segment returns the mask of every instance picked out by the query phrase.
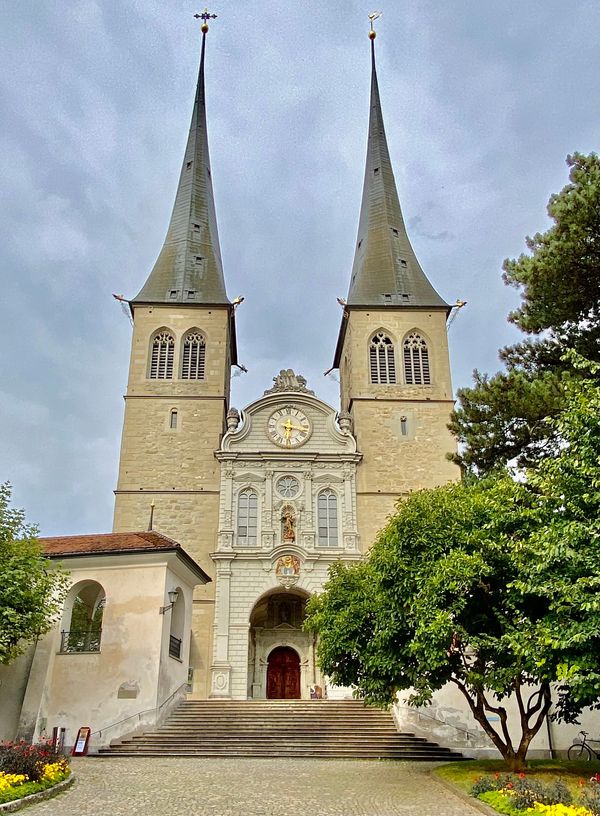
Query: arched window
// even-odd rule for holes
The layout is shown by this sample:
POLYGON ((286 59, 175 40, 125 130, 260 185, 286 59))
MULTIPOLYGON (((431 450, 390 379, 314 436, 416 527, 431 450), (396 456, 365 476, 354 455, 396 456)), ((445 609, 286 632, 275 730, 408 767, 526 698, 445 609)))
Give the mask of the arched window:
POLYGON ((334 547, 338 546, 338 529, 337 506, 337 498, 335 493, 331 489, 327 489, 318 494, 318 544, 322 547, 334 547))
POLYGON ((205 378, 205 359, 206 345, 204 336, 198 331, 194 330, 187 333, 183 343, 181 379, 199 379, 201 380, 205 378))
POLYGON ((101 585, 93 581, 89 581, 73 590, 68 597, 65 606, 64 628, 61 632, 61 652, 99 652, 100 648, 103 614, 105 603, 105 592, 101 585))
POLYGON ((256 546, 257 540, 257 510, 258 502, 256 493, 249 489, 245 489, 238 495, 238 512, 237 535, 237 544, 244 546, 256 546))
POLYGON ((167 330, 162 330, 154 337, 151 351, 150 374, 150 378, 155 379, 171 379, 173 375, 174 347, 175 345, 173 335, 167 330))
POLYGON ((376 384, 392 384, 396 383, 396 372, 394 351, 394 347, 390 338, 381 331, 375 334, 372 338, 369 345, 371 383, 376 384))
POLYGON ((178 413, 177 409, 171 409, 169 416, 169 428, 173 430, 177 429, 178 421, 178 413))
POLYGON ((431 383, 428 350, 426 341, 416 332, 412 332, 405 339, 403 343, 404 371, 405 383, 411 385, 428 385, 431 383))

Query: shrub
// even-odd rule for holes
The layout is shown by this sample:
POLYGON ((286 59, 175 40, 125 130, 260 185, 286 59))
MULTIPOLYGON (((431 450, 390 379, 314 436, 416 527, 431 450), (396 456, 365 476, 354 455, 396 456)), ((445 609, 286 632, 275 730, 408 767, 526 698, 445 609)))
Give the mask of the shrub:
POLYGON ((57 763, 62 763, 63 772, 68 769, 68 759, 56 751, 50 743, 41 743, 32 745, 22 740, 18 742, 7 742, 0 744, 0 772, 25 775, 31 783, 41 781, 46 766, 57 763))
POLYGON ((594 780, 590 780, 590 782, 585 786, 583 788, 580 795, 580 803, 594 816, 600 816, 600 783, 594 780))

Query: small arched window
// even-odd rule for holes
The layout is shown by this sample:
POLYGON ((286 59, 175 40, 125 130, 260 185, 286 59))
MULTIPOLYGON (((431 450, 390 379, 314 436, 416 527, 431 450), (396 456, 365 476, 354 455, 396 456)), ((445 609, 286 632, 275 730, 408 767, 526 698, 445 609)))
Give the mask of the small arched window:
POLYGON ((334 547, 338 546, 338 528, 337 505, 337 496, 331 489, 327 489, 318 494, 318 544, 322 547, 334 547))
POLYGON ((178 421, 178 413, 177 409, 171 409, 169 416, 169 428, 173 430, 177 429, 178 421))
POLYGON ((411 385, 429 385, 431 382, 428 349, 426 341, 416 332, 412 332, 405 339, 403 343, 404 373, 405 383, 411 385))
POLYGON ((257 494, 253 491, 249 489, 244 489, 238 496, 237 542, 240 546, 256 546, 257 540, 257 509, 258 505, 257 494))
POLYGON ((168 330, 162 330, 154 337, 151 350, 150 378, 155 379, 172 379, 173 375, 174 350, 175 344, 173 335, 168 330))
POLYGON ((206 345, 204 336, 198 331, 194 330, 186 334, 183 342, 181 379, 205 379, 205 361, 206 345))
POLYGON ((369 350, 371 383, 376 384, 396 384, 396 371, 394 351, 394 347, 390 338, 380 331, 373 336, 370 342, 369 350))
POLYGON ((102 628, 103 613, 106 599, 103 587, 94 581, 90 581, 81 586, 74 596, 68 598, 65 610, 64 628, 61 632, 61 652, 99 652, 102 628))

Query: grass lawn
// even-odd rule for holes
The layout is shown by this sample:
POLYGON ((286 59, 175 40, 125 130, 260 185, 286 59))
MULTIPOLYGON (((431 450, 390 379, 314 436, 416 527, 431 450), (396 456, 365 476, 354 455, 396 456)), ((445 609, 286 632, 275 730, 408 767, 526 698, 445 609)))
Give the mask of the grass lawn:
MULTIPOLYGON (((600 772, 600 761, 586 762, 563 760, 532 760, 527 763, 526 775, 547 783, 559 777, 574 793, 578 788, 581 780, 588 781, 592 775, 600 772)), ((503 775, 509 772, 504 762, 500 760, 487 760, 460 762, 448 764, 435 769, 434 774, 453 784, 462 791, 468 794, 476 779, 487 774, 499 773, 503 775)))

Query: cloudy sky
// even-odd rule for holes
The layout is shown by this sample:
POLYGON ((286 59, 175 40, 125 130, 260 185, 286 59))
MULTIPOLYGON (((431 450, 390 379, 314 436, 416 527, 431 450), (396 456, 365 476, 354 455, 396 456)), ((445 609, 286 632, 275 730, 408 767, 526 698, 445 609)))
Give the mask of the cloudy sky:
MULTIPOLYGON (((15 501, 46 535, 108 531, 111 527, 131 329, 112 292, 134 296, 151 268, 165 235, 189 124, 199 49, 198 27, 192 13, 203 9, 187 0, 35 0, 7 0, 3 3, 0 60, 0 209, 0 349, 0 479, 12 481, 15 501)), ((450 330, 454 386, 468 385, 473 368, 497 370, 497 349, 517 336, 505 320, 518 295, 500 282, 502 259, 523 252, 525 235, 547 228, 546 201, 567 182, 566 154, 597 149, 600 89, 600 8, 594 0, 454 0, 406 0, 386 5, 378 25, 377 58, 384 117, 402 205, 417 256, 438 291, 451 303, 458 297, 469 301, 450 330)), ((247 296, 238 313, 239 354, 249 373, 233 378, 233 402, 240 408, 261 394, 281 367, 295 367, 324 400, 338 402, 338 382, 321 374, 331 366, 340 317, 336 296, 346 296, 356 234, 366 145, 369 81, 368 5, 365 0, 219 1, 209 36, 207 59, 207 103, 213 179, 229 297, 247 296)))

